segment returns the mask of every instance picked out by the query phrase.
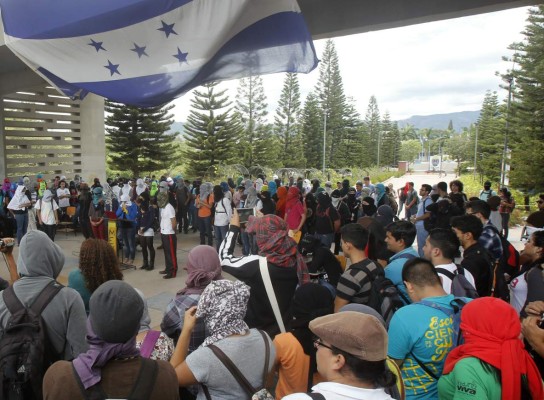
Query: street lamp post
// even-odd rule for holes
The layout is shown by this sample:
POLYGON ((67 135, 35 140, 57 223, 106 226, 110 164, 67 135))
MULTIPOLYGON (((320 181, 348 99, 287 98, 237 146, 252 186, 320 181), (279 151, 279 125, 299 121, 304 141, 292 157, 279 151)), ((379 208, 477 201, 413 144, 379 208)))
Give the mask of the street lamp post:
POLYGON ((378 141, 377 158, 377 164, 379 170, 380 164, 380 156, 381 138, 381 131, 379 131, 378 134, 378 141))
POLYGON ((326 156, 326 139, 327 119, 327 112, 325 109, 324 114, 324 119, 323 138, 323 149, 322 166, 322 170, 323 174, 325 173, 326 163, 325 164, 326 156))
POLYGON ((508 141, 509 120, 511 101, 512 88, 513 80, 513 76, 509 74, 508 79, 509 86, 508 87, 508 94, 506 114, 505 131, 504 146, 502 158, 501 169, 501 187, 505 187, 507 168, 508 141))
POLYGON ((479 124, 475 123, 475 129, 476 127, 475 136, 475 140, 474 159, 474 163, 473 176, 474 180, 476 177, 477 161, 477 157, 478 139, 478 125, 479 124))

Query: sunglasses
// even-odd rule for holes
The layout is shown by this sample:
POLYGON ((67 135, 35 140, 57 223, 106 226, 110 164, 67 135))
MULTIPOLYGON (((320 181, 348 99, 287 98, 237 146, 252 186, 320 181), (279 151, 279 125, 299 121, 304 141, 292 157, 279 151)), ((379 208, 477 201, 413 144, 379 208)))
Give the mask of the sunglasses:
POLYGON ((321 339, 317 338, 319 339, 314 340, 314 346, 317 350, 320 347, 324 347, 330 350, 333 350, 332 347, 329 346, 324 344, 321 339))

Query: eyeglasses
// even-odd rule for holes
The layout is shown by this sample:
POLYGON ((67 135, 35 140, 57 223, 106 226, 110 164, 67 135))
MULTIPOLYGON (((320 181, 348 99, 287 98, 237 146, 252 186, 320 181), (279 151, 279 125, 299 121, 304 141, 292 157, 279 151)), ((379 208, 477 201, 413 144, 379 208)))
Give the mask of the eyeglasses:
POLYGON ((323 347, 324 347, 330 350, 333 350, 332 347, 329 346, 324 344, 321 340, 321 339, 317 338, 319 339, 314 340, 314 346, 317 350, 320 346, 323 347))

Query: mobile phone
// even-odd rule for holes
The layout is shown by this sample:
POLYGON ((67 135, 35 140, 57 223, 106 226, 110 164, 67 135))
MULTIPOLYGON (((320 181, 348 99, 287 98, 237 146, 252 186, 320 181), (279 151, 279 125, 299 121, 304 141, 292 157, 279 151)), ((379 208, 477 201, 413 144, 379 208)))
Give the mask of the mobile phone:
POLYGON ((237 209, 240 223, 247 223, 250 215, 254 215, 255 213, 254 208, 239 208, 241 209, 237 209))

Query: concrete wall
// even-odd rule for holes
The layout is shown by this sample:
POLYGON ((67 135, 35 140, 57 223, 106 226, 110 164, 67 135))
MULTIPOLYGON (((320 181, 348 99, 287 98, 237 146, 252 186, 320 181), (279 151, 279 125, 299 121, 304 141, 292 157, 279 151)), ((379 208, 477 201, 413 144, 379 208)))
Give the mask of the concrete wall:
POLYGON ((6 176, 15 179, 23 175, 34 176, 40 172, 47 180, 57 175, 64 175, 71 180, 76 174, 88 179, 96 176, 103 179, 105 174, 104 117, 104 106, 103 99, 97 96, 91 95, 84 101, 73 101, 59 94, 55 89, 43 83, 39 86, 6 95, 1 98, 0 111, 0 169, 1 177, 6 176))

